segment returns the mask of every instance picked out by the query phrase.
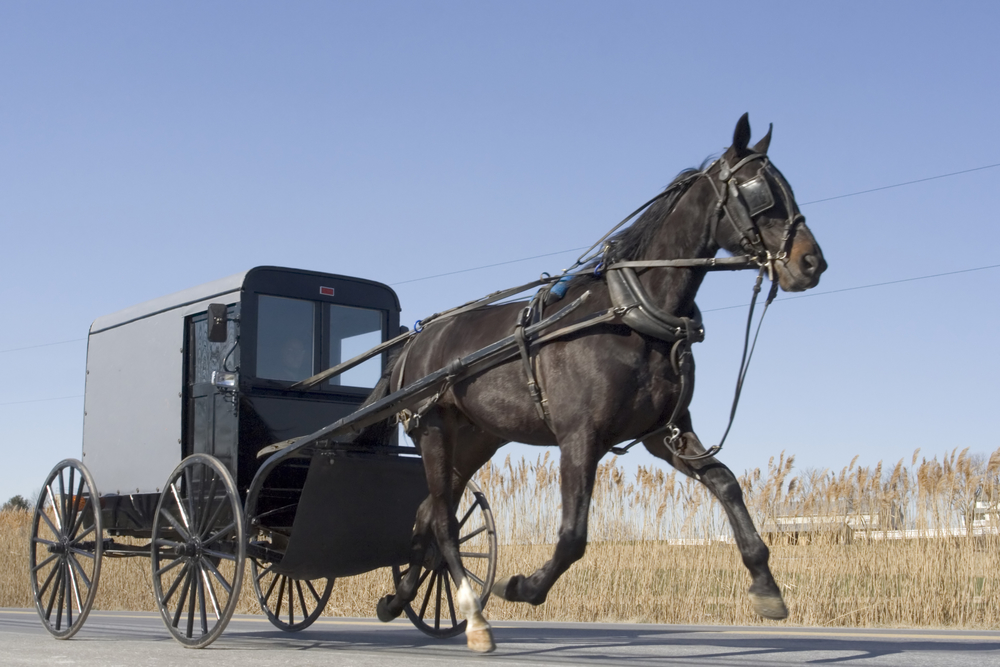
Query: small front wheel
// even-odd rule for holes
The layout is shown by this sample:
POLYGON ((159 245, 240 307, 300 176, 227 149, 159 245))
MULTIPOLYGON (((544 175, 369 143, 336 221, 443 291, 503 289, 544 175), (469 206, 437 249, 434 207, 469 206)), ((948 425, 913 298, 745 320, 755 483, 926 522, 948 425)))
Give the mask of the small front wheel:
POLYGON ((151 558, 154 594, 159 611, 171 635, 185 647, 200 648, 208 645, 221 634, 237 607, 242 582, 246 547, 242 509, 238 492, 229 472, 217 458, 204 454, 194 454, 185 459, 171 474, 160 497, 153 520, 151 558))
POLYGON ((100 572, 103 543, 102 517, 98 493, 91 475, 81 462, 74 459, 66 459, 57 464, 46 479, 34 509, 29 552, 29 573, 35 606, 45 628, 57 639, 68 639, 77 633, 85 621, 95 599, 100 572))
POLYGON ((321 616, 331 595, 334 582, 333 578, 311 580, 297 579, 274 571, 275 564, 257 558, 250 558, 250 564, 254 589, 261 607, 273 625, 286 632, 297 632, 310 626, 321 616))

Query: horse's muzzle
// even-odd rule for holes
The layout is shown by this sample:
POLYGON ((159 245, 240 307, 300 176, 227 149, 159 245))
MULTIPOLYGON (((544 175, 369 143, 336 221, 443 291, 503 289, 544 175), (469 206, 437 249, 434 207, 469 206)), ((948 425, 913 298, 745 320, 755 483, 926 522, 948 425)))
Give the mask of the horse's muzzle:
POLYGON ((819 282, 821 274, 827 269, 827 264, 819 248, 815 247, 803 253, 794 248, 787 262, 778 262, 778 270, 779 284, 784 291, 791 292, 799 292, 816 286, 819 282))

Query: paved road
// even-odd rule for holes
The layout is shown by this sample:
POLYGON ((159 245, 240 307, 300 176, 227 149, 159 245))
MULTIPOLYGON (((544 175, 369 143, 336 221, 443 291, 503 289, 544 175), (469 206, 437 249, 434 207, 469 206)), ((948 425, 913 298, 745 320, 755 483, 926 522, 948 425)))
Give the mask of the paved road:
POLYGON ((186 650, 169 637, 157 613, 93 612, 81 632, 71 641, 55 641, 42 628, 33 610, 0 609, 0 664, 17 667, 46 665, 123 666, 210 665, 214 667, 244 667, 333 665, 438 667, 489 661, 502 665, 744 666, 825 664, 873 667, 1000 666, 1000 632, 976 631, 872 630, 813 629, 801 628, 496 622, 498 651, 485 658, 468 653, 461 638, 439 641, 425 637, 403 620, 386 625, 370 619, 322 619, 305 631, 290 635, 274 629, 263 617, 247 616, 235 617, 219 640, 204 650, 186 650))

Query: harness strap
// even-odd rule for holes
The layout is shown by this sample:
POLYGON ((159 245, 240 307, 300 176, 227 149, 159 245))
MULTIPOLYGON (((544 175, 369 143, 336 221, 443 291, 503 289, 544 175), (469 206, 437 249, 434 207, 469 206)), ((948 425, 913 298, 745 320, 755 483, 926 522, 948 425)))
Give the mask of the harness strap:
POLYGON ((549 412, 547 398, 542 387, 537 378, 537 372, 535 360, 538 355, 532 355, 531 346, 532 342, 526 333, 526 328, 537 322, 541 315, 541 309, 540 305, 545 295, 544 291, 539 291, 521 312, 514 330, 514 338, 518 348, 527 381, 527 386, 538 416, 550 430, 554 432, 551 416, 549 412))

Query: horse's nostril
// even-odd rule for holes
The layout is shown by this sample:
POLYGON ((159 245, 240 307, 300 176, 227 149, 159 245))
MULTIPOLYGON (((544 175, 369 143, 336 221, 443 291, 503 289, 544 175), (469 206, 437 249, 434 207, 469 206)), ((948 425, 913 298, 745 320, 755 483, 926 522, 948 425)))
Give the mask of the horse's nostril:
POLYGON ((814 275, 817 271, 821 262, 817 256, 812 254, 807 254, 802 257, 800 261, 800 266, 803 273, 808 276, 814 275))

